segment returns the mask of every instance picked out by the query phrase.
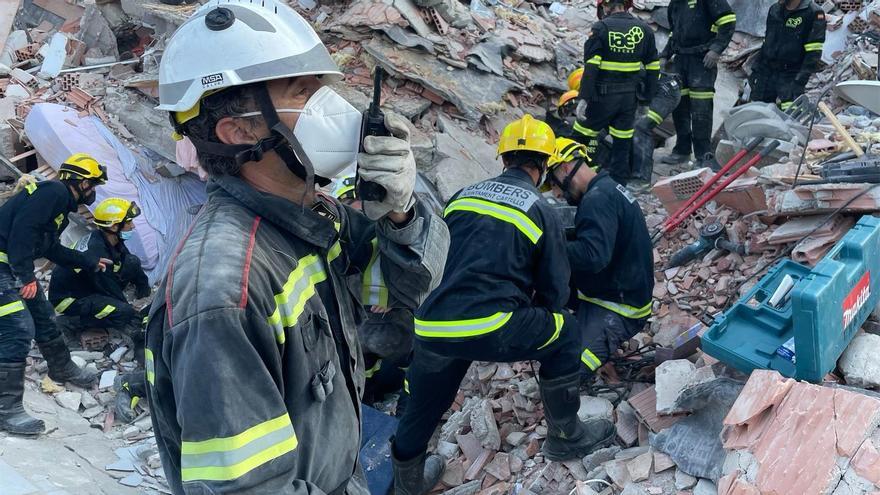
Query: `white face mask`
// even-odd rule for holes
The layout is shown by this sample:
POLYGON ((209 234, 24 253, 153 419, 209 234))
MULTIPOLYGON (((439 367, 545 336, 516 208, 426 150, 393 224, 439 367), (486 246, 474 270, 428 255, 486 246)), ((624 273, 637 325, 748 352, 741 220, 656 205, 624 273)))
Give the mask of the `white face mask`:
MULTIPOLYGON (((360 112, 329 87, 323 86, 310 97, 302 109, 276 109, 277 113, 300 113, 292 133, 304 150, 312 164, 316 175, 326 178, 333 178, 355 163, 360 144, 362 117, 360 112)), ((238 116, 243 117, 260 116, 260 112, 252 112, 238 116)))

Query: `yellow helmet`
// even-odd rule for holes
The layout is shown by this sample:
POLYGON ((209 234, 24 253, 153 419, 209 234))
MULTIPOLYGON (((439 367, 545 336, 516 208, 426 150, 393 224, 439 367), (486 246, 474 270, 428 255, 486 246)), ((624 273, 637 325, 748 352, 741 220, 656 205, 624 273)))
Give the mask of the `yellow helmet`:
POLYGON ((96 207, 93 215, 95 224, 101 227, 110 227, 117 224, 122 224, 131 220, 140 215, 140 210, 135 202, 113 197, 101 201, 96 207))
POLYGON ((333 186, 331 191, 331 195, 336 198, 341 200, 350 199, 356 199, 356 192, 355 188, 356 176, 353 174, 340 177, 333 181, 333 186))
POLYGON ((571 90, 580 90, 581 80, 584 72, 584 68, 578 68, 569 75, 567 79, 568 88, 571 90))
POLYGON ((563 137, 556 138, 554 152, 548 161, 548 170, 552 170, 557 165, 578 159, 583 158, 589 161, 589 158, 586 146, 571 139, 563 137))
POLYGON ((536 119, 530 115, 526 114, 522 118, 512 122, 505 127, 500 138, 497 151, 499 156, 507 152, 520 151, 532 151, 549 155, 553 155, 555 136, 550 126, 544 122, 536 119))
POLYGON ((575 99, 579 96, 579 90, 570 90, 561 95, 558 101, 557 108, 561 108, 563 106, 567 103, 575 99))
POLYGON ((87 179, 92 180, 100 184, 106 183, 107 179, 107 172, 105 167, 97 162, 93 157, 85 153, 76 153, 63 162, 59 169, 58 177, 62 180, 73 179, 87 179))

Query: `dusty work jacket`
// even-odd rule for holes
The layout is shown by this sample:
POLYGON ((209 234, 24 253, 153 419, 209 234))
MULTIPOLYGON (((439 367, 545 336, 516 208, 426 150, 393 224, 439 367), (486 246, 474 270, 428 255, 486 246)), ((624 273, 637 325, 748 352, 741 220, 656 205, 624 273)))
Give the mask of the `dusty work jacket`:
POLYGON ((805 83, 817 69, 822 53, 826 32, 826 21, 824 11, 809 0, 803 0, 794 11, 788 11, 782 3, 771 6, 767 19, 765 40, 760 53, 759 64, 768 69, 799 73, 795 79, 805 83))
POLYGON ((653 248, 643 214, 635 197, 623 186, 617 183, 605 172, 601 172, 589 185, 579 204, 576 219, 576 238, 567 242, 568 257, 571 263, 573 284, 578 290, 578 299, 598 305, 629 318, 639 319, 650 315, 654 281, 653 272, 653 248))
POLYGON ((79 243, 85 244, 85 255, 92 257, 109 259, 114 263, 103 272, 86 271, 63 267, 56 268, 53 272, 49 287, 49 298, 60 314, 76 299, 95 294, 102 295, 126 302, 124 290, 129 283, 133 284, 141 291, 149 289, 149 282, 138 258, 129 252, 123 241, 113 246, 100 231, 94 231, 79 243))
POLYGON ((670 38, 661 56, 667 59, 676 54, 704 54, 710 50, 720 54, 727 48, 735 31, 736 21, 736 16, 727 0, 673 0, 669 6, 667 14, 671 32, 670 38))
POLYGON ((62 266, 92 269, 97 265, 98 257, 91 256, 63 246, 60 242, 60 235, 69 223, 67 214, 77 210, 78 204, 65 184, 59 181, 44 181, 30 184, 0 207, 0 263, 7 263, 11 268, 13 274, 21 284, 25 285, 35 280, 34 269, 34 259, 44 257, 62 266))
POLYGON ((443 280, 416 313, 416 338, 446 338, 452 340, 468 340, 500 329, 512 311, 529 306, 540 306, 556 312, 564 307, 568 299, 570 270, 564 249, 564 235, 558 218, 548 203, 541 196, 527 172, 513 167, 497 177, 467 187, 454 194, 443 213, 450 232, 451 242, 443 280))
POLYGON ((208 184, 208 200, 175 254, 150 312, 147 334, 146 369, 152 419, 165 472, 174 494, 231 493, 289 494, 366 493, 352 478, 356 472, 360 439, 360 398, 364 383, 364 366, 356 332, 362 315, 361 302, 347 284, 349 277, 362 277, 371 259, 378 258, 393 305, 417 306, 441 275, 449 236, 441 220, 417 203, 413 221, 398 228, 386 220, 373 223, 360 213, 325 198, 325 216, 276 196, 262 193, 235 177, 218 177, 208 184))
POLYGON ((607 94, 636 92, 640 83, 644 81, 644 95, 649 99, 653 97, 659 76, 659 62, 653 30, 647 24, 628 13, 615 13, 594 24, 591 35, 585 43, 584 52, 584 72, 578 97, 590 102, 601 101, 601 95, 607 94))

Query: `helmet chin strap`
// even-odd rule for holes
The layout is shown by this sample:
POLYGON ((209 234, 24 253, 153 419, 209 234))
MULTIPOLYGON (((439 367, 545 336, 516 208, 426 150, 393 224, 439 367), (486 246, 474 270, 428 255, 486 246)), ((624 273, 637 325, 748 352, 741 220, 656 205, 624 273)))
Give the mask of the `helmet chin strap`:
POLYGON ((562 191, 565 199, 571 206, 577 206, 577 200, 571 192, 571 184, 574 177, 580 168, 585 162, 584 158, 578 159, 570 173, 566 175, 565 179, 560 184, 553 173, 549 174, 552 179, 558 186, 562 191))

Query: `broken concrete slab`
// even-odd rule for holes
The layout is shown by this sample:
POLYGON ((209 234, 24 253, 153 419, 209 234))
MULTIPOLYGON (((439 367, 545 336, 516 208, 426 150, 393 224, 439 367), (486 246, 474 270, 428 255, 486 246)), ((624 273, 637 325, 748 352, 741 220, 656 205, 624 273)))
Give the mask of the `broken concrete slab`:
POLYGON ((614 408, 613 404, 608 400, 600 397, 596 397, 585 395, 580 396, 580 406, 578 412, 578 417, 583 421, 588 421, 592 419, 603 419, 613 421, 614 408))
POLYGON ((93 5, 87 5, 80 22, 80 30, 76 37, 85 43, 87 50, 97 49, 102 57, 112 57, 114 61, 119 60, 119 54, 117 40, 113 31, 107 20, 103 16, 102 11, 93 5))
POLYGON ((845 212, 871 212, 880 210, 880 188, 870 184, 822 184, 818 185, 800 185, 793 189, 786 189, 778 192, 768 198, 768 208, 771 214, 797 216, 831 212, 841 208, 845 212), (866 189, 871 189, 856 199, 854 199, 866 189))
POLYGON ((686 473, 680 469, 676 469, 674 476, 676 489, 681 490, 687 490, 695 486, 697 482, 697 478, 686 473))
POLYGON ((66 392, 61 392, 56 395, 55 398, 59 405, 68 409, 72 411, 78 411, 81 404, 81 393, 77 392, 65 391, 66 392))
POLYGON ((649 451, 636 457, 627 463, 627 470, 632 481, 636 483, 647 480, 650 476, 653 463, 653 453, 649 451))
POLYGON ((700 479, 694 488, 693 495, 718 495, 718 490, 716 486, 712 481, 705 479, 700 479))
POLYGON ((491 404, 488 400, 483 400, 480 406, 472 410, 471 417, 471 428, 483 447, 493 451, 497 451, 501 449, 501 440, 491 404))
POLYGON ((364 44, 364 49, 387 71, 394 77, 413 80, 455 105, 466 119, 476 121, 484 114, 491 114, 500 103, 504 95, 512 89, 523 89, 520 85, 498 76, 479 71, 459 70, 447 71, 446 64, 432 57, 424 57, 421 53, 406 49, 401 49, 387 41, 377 37, 364 44))
POLYGON ((868 333, 855 336, 838 362, 847 384, 859 387, 870 388, 880 387, 880 361, 878 357, 880 353, 880 336, 868 333))
POLYGON ((584 467, 587 471, 591 471, 597 467, 605 463, 615 459, 615 455, 620 452, 621 448, 617 446, 611 446, 596 451, 584 457, 582 460, 584 467))
MULTIPOLYGON (((446 201, 459 190, 464 187, 501 174, 502 165, 495 155, 494 148, 477 135, 464 129, 448 118, 438 115, 438 126, 441 132, 434 135, 435 149, 434 165, 422 170, 426 178, 435 185, 442 199, 446 201)), ((534 390, 537 394, 537 384, 534 390)))
MULTIPOLYGON (((173 131, 166 112, 155 110, 155 103, 143 95, 133 92, 124 92, 108 91, 103 100, 106 111, 119 117, 120 121, 135 137, 140 145, 144 146, 155 152, 167 160, 174 162, 176 158, 175 140, 169 139, 173 131)), ((181 175, 186 172, 178 166, 181 175)))
POLYGON ((683 412, 675 410, 675 403, 685 388, 696 369, 693 363, 687 360, 672 360, 661 363, 656 370, 656 392, 657 396, 656 405, 656 409, 659 414, 673 414, 679 412, 683 412))

